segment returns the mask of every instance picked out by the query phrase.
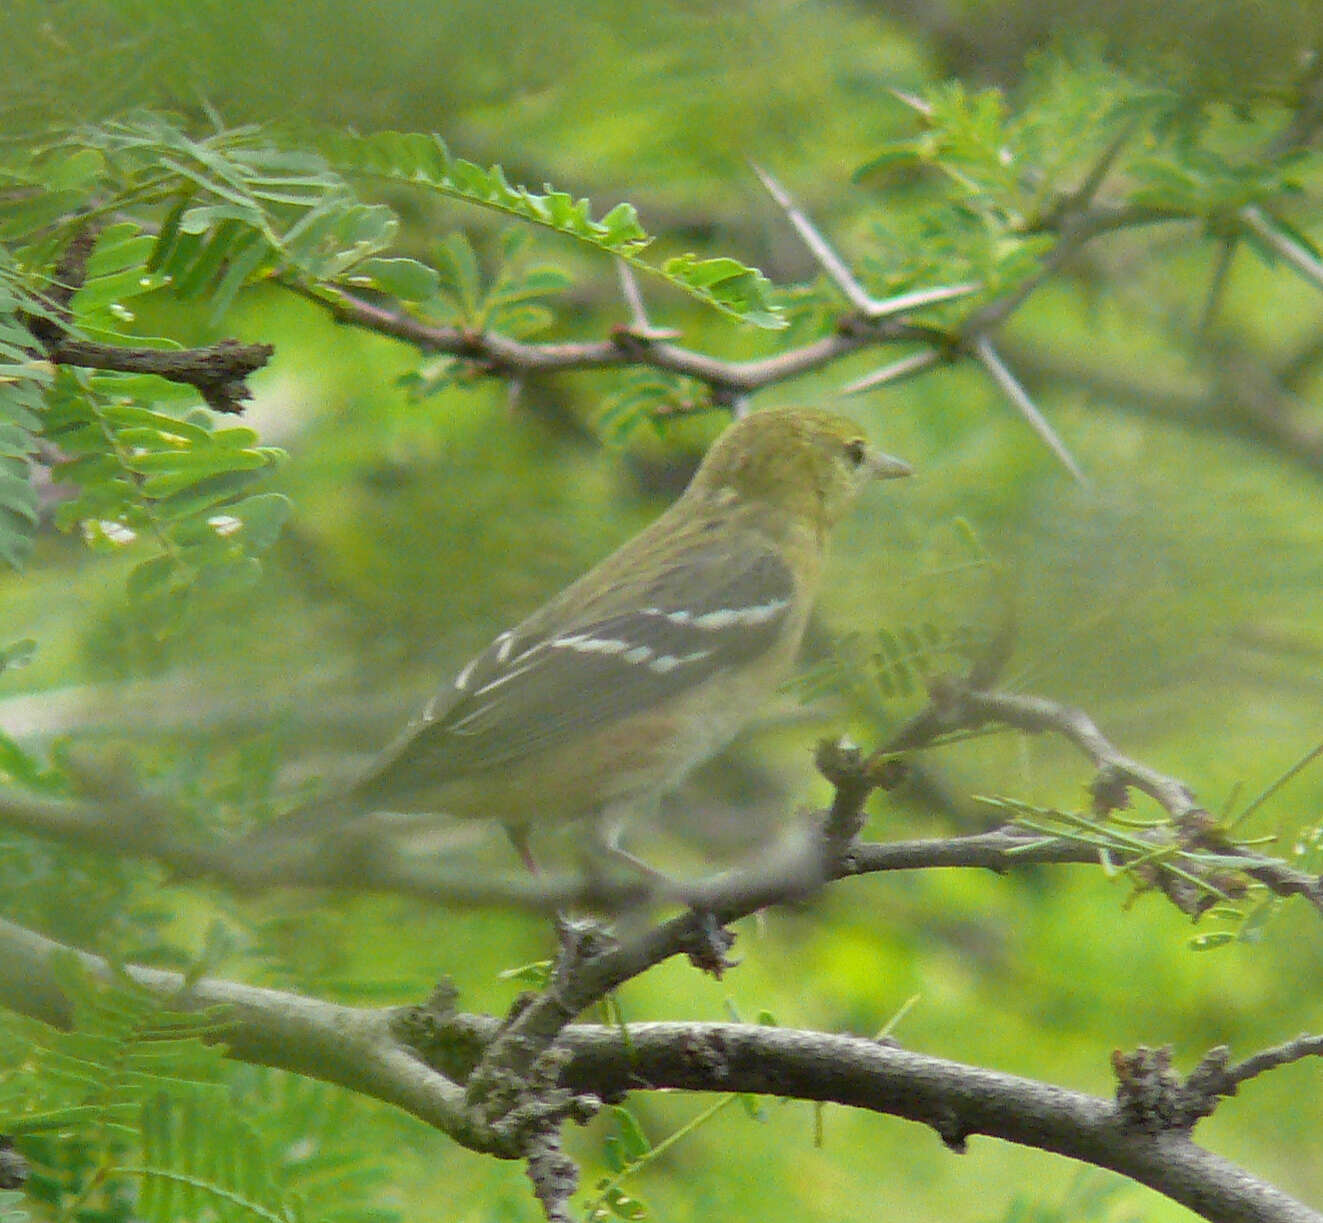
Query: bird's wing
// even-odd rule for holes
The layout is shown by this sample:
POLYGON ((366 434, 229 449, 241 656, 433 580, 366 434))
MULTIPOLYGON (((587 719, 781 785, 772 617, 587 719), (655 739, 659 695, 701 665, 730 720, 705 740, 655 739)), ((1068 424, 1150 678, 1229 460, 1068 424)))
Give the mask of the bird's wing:
POLYGON ((522 625, 499 635, 485 651, 472 660, 364 782, 364 789, 385 803, 467 773, 505 765, 661 703, 769 649, 779 637, 796 597, 795 578, 786 563, 771 549, 755 548, 740 556, 714 551, 686 557, 650 583, 572 619, 538 612, 522 625))

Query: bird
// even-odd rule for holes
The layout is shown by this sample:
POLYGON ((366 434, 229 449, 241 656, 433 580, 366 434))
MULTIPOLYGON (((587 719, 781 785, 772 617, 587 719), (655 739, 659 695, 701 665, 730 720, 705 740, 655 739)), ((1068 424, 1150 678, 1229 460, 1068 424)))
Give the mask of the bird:
POLYGON ((641 866, 609 835, 628 815, 651 808, 694 767, 715 754, 757 713, 792 668, 819 587, 829 532, 871 481, 911 475, 908 464, 872 448, 858 424, 829 410, 785 406, 748 413, 731 423, 712 444, 682 495, 655 521, 523 620, 501 632, 439 691, 400 736, 346 789, 262 825, 250 839, 253 852, 268 852, 378 814, 483 818, 501 823, 528 870, 538 873, 528 842, 531 829, 568 820, 593 819, 606 847, 641 866))

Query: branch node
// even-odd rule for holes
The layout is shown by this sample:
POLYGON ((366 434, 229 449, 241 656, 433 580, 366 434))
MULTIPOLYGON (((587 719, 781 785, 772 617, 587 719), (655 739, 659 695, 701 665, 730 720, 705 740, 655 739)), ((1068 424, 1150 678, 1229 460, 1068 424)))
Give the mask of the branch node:
POLYGON ((1212 1114, 1223 1097, 1235 1094, 1235 1082, 1228 1074, 1229 1051, 1226 1046, 1218 1046, 1209 1051, 1184 1082, 1172 1068, 1171 1046, 1150 1049, 1141 1045, 1132 1053, 1113 1052, 1112 1065, 1118 1080, 1116 1095, 1118 1107, 1126 1124, 1152 1136, 1167 1132, 1189 1133, 1200 1119, 1212 1114))
POLYGON ((730 1076, 729 1054, 724 1036, 718 1029, 711 1029, 706 1032, 685 1038, 680 1054, 683 1059, 697 1073, 715 1083, 722 1083, 730 1076))
POLYGON ((447 1022, 456 1014, 459 991, 453 979, 447 976, 438 981, 422 1008, 433 1019, 440 1022, 447 1022))
MULTIPOLYGON (((1192 807, 1176 817, 1175 825, 1182 843, 1191 847, 1198 847, 1224 852, 1232 847, 1223 834, 1219 820, 1204 808, 1192 807)), ((1185 792, 1192 804, 1195 800, 1193 794, 1187 788, 1185 792)))
POLYGON ((858 835, 866 819, 863 807, 876 784, 873 759, 865 757, 860 748, 848 738, 842 738, 820 741, 815 751, 815 764, 819 771, 835 788, 833 801, 824 821, 822 833, 826 847, 834 860, 841 857, 858 835))
POLYGON ((554 976, 555 982, 563 987, 569 984, 583 965, 616 947, 618 942, 611 930, 600 922, 593 919, 575 919, 557 913, 555 927, 560 946, 560 953, 557 959, 554 976))
POLYGON ((955 1154, 966 1154, 968 1147, 968 1138, 971 1131, 969 1126, 962 1121, 954 1109, 947 1108, 940 1111, 931 1122, 933 1128, 945 1146, 955 1154))
POLYGON ((1118 1049, 1112 1052, 1111 1063, 1117 1079, 1116 1098, 1118 1107, 1127 1125, 1153 1135, 1169 1130, 1183 1128, 1176 1105, 1180 1086, 1180 1079, 1171 1069, 1171 1045, 1151 1049, 1144 1045, 1127 1054, 1118 1049))
POLYGON ((1129 790, 1129 779, 1125 772, 1114 763, 1107 763, 1099 768, 1089 786, 1089 791, 1094 815, 1101 818, 1115 811, 1128 809, 1131 805, 1129 790))
POLYGON ((694 967, 720 981, 726 971, 739 965, 740 961, 731 959, 726 955, 736 942, 736 935, 721 924, 713 912, 695 910, 693 928, 684 938, 680 948, 694 967))

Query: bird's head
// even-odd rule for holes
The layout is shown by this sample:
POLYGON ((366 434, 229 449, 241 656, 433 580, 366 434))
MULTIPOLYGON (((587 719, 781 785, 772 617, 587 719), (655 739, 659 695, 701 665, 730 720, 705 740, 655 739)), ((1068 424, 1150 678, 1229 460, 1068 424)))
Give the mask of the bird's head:
POLYGON ((791 512, 808 514, 826 528, 840 519, 859 492, 872 481, 910 475, 910 466, 871 447, 858 424, 830 411, 805 408, 777 408, 750 414, 731 425, 710 448, 691 484, 690 491, 704 498, 738 497, 742 501, 759 502, 791 512))

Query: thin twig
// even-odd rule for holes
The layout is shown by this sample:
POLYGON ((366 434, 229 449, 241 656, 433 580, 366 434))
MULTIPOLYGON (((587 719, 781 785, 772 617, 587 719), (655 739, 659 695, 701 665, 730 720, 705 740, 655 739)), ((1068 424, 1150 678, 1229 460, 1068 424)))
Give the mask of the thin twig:
POLYGON ((1296 1039, 1276 1047, 1257 1053, 1225 1071, 1224 1078, 1228 1084, 1238 1085, 1269 1071, 1312 1056, 1323 1056, 1323 1035, 1304 1035, 1296 1039))
POLYGON ((549 374, 569 370, 646 366, 676 373, 707 384, 715 393, 749 394, 828 365, 851 353, 875 346, 900 342, 939 343, 944 339, 936 329, 895 319, 853 325, 771 357, 746 361, 727 361, 670 343, 649 341, 621 330, 605 341, 527 343, 492 332, 477 332, 425 323, 403 310, 362 299, 337 288, 307 285, 286 278, 282 286, 328 311, 337 321, 404 341, 425 352, 447 353, 471 362, 478 369, 500 376, 549 374))

